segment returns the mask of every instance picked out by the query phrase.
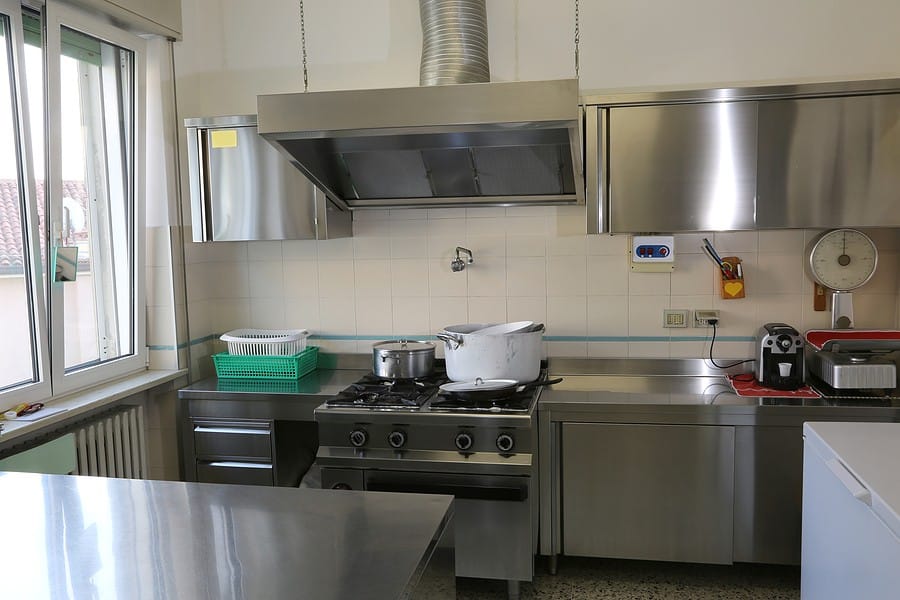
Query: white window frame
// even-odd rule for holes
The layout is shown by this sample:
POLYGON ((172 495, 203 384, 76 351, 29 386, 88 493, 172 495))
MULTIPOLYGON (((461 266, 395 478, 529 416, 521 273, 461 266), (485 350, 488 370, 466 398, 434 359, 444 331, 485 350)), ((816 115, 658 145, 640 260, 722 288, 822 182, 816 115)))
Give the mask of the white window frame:
POLYGON ((50 134, 47 139, 49 198, 49 220, 51 232, 55 229, 54 224, 62 223, 62 150, 58 133, 61 129, 61 26, 76 30, 133 52, 134 83, 132 108, 134 121, 134 136, 132 185, 134 191, 133 254, 132 258, 133 312, 131 336, 134 354, 67 372, 65 368, 63 284, 50 283, 50 290, 52 389, 55 396, 147 369, 145 278, 144 138, 145 122, 145 44, 142 39, 75 9, 55 1, 48 1, 45 7, 46 41, 47 130, 50 134))
MULTIPOLYGON (((35 381, 0 392, 3 406, 46 399, 51 396, 49 337, 45 306, 45 291, 42 273, 40 251, 40 239, 42 235, 37 224, 37 207, 26 80, 24 76, 24 36, 22 18, 22 4, 17 0, 0 0, 0 12, 8 18, 11 56, 11 72, 14 94, 13 100, 18 134, 16 141, 19 158, 19 195, 24 199, 25 212, 22 216, 24 249, 25 275, 30 292, 29 307, 31 314, 31 330, 35 369, 35 381)), ((3 86, 8 82, 0 82, 3 86)))

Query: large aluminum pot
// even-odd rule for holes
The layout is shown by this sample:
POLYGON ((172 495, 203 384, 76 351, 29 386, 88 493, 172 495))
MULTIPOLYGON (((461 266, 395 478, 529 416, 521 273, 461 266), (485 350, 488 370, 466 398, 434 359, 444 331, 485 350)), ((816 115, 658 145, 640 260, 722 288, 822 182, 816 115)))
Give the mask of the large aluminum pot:
POLYGON ((544 329, 543 324, 536 324, 531 328, 521 332, 492 335, 481 335, 472 333, 487 327, 492 324, 463 324, 446 327, 435 336, 445 342, 445 355, 447 375, 453 381, 470 382, 478 379, 508 379, 520 382, 530 382, 539 378, 542 353, 542 340, 544 329))
POLYGON ((387 379, 407 379, 424 377, 430 374, 434 366, 435 346, 432 342, 399 340, 390 340, 373 344, 373 371, 376 376, 387 379))

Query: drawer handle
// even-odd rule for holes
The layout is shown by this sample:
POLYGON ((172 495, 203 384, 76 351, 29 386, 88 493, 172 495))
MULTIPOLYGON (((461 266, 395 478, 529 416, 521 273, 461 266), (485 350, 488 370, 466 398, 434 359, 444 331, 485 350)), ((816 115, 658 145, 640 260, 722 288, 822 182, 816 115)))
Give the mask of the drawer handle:
POLYGON ((237 468, 260 469, 271 469, 272 465, 268 463, 256 463, 232 461, 219 461, 208 463, 208 466, 213 467, 237 468))
POLYGON ((871 507, 872 503, 871 492, 856 479, 841 462, 835 459, 832 459, 825 462, 828 467, 850 493, 856 499, 871 507))
POLYGON ((270 430, 266 429, 237 428, 221 427, 216 427, 194 426, 194 433, 216 433, 235 434, 258 435, 270 435, 270 430))

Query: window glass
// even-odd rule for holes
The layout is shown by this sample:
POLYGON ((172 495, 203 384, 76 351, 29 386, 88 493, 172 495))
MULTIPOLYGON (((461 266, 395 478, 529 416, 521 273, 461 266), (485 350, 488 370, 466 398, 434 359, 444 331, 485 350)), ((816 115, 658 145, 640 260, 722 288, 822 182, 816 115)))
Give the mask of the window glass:
POLYGON ((133 88, 133 52, 63 26, 61 30, 60 89, 63 100, 60 137, 62 153, 61 168, 62 181, 61 218, 55 244, 78 248, 76 281, 62 284, 64 297, 63 320, 65 347, 65 367, 67 371, 134 354, 133 222, 133 115, 131 111, 133 88))
POLYGON ((35 326, 32 310, 32 296, 28 240, 25 216, 24 172, 21 157, 16 88, 12 58, 13 54, 10 32, 10 21, 6 15, 0 14, 0 309, 3 323, 0 347, 0 389, 36 381, 38 376, 36 361, 35 326))

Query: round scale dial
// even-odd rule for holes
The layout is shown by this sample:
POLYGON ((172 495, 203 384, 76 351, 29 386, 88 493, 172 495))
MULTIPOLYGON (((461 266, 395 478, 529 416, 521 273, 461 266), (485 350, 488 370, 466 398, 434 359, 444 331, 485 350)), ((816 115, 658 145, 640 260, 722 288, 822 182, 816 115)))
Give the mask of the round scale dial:
POLYGON ((836 291, 848 291, 859 287, 867 282, 873 275, 876 267, 878 255, 875 245, 871 239, 861 232, 853 229, 837 229, 825 233, 817 240, 810 251, 809 264, 813 278, 823 286, 836 291))

